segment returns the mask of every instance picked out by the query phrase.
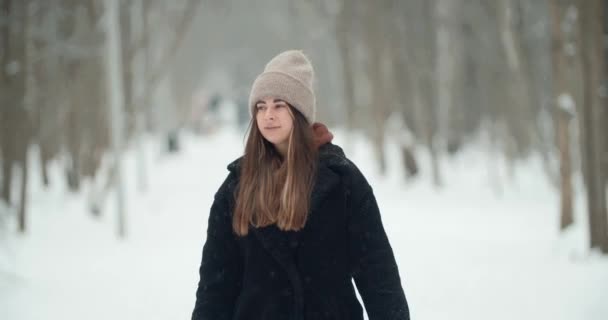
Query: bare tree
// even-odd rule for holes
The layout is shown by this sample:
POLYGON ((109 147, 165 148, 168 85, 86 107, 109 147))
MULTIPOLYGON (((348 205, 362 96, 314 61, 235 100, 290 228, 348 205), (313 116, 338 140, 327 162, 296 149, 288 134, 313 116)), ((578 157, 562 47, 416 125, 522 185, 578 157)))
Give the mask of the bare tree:
POLYGON ((389 103, 393 100, 387 89, 386 75, 383 71, 385 70, 384 63, 387 51, 386 40, 385 36, 386 32, 384 21, 380 18, 385 11, 387 5, 385 0, 380 3, 366 2, 364 19, 366 23, 363 38, 366 49, 368 61, 367 66, 367 73, 369 78, 371 93, 371 104, 368 109, 371 113, 372 124, 371 128, 371 136, 373 143, 374 151, 381 174, 385 174, 387 169, 385 150, 384 146, 385 142, 385 124, 390 112, 390 108, 389 103))
POLYGON ((600 88, 605 79, 605 51, 602 45, 603 41, 603 32, 602 23, 604 16, 604 2, 600 0, 585 0, 579 2, 581 17, 581 32, 584 85, 583 114, 585 145, 584 155, 587 198, 589 216, 590 248, 600 248, 603 252, 608 253, 608 237, 607 230, 608 226, 606 206, 606 195, 602 162, 602 152, 604 148, 604 138, 602 134, 602 109, 605 104, 605 99, 601 94, 600 88))
POLYGON ((435 20, 435 1, 411 1, 402 4, 402 10, 406 11, 405 26, 405 53, 408 90, 410 96, 407 102, 410 106, 404 116, 407 127, 411 129, 416 139, 429 150, 431 162, 432 178, 437 187, 441 184, 441 176, 436 135, 438 125, 437 121, 436 80, 435 64, 436 50, 436 31, 434 26, 435 20))
POLYGON ((353 7, 355 3, 354 1, 342 0, 338 2, 341 6, 335 20, 335 32, 338 45, 338 53, 340 58, 342 75, 344 100, 346 113, 346 127, 348 131, 352 131, 355 126, 355 121, 354 117, 356 108, 355 107, 356 102, 355 95, 352 52, 354 48, 352 41, 353 25, 355 16, 353 7))
POLYGON ((31 139, 30 114, 24 102, 24 98, 26 91, 26 67, 29 63, 26 59, 26 38, 22 35, 26 34, 27 14, 28 3, 24 1, 4 0, 0 3, 1 16, 6 23, 0 24, 0 38, 2 50, 0 50, 0 65, 4 67, 0 75, 0 105, 4 106, 0 110, 1 131, 0 136, 0 146, 2 156, 3 174, 2 198, 10 205, 12 181, 14 164, 21 168, 21 184, 18 211, 18 225, 19 231, 24 232, 26 228, 27 180, 28 175, 27 152, 31 139))
POLYGON ((118 0, 108 0, 106 9, 107 51, 107 68, 108 72, 107 76, 110 99, 110 108, 112 131, 112 137, 114 165, 114 185, 117 195, 118 235, 122 238, 126 237, 126 231, 125 193, 122 172, 122 150, 124 141, 125 127, 123 81, 123 69, 121 55, 121 40, 119 30, 119 7, 118 0))
POLYGON ((565 43, 562 36, 563 12, 562 5, 559 0, 553 0, 551 3, 552 27, 552 37, 553 89, 555 106, 553 116, 557 131, 557 143, 560 153, 560 229, 564 229, 573 223, 573 206, 572 173, 569 122, 574 108, 574 104, 571 91, 567 86, 564 69, 566 62, 565 43))

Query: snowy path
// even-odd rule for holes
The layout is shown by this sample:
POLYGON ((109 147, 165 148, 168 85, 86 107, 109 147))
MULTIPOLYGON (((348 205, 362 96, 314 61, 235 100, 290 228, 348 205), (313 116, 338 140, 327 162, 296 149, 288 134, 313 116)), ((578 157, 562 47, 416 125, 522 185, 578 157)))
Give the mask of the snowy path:
MULTIPOLYGON (((349 154, 368 178, 374 189, 383 215, 383 219, 398 261, 413 319, 563 319, 608 320, 608 258, 586 253, 583 220, 565 235, 557 235, 557 198, 546 184, 540 170, 530 163, 519 169, 514 186, 506 186, 502 196, 496 197, 486 180, 484 158, 471 152, 444 165, 447 186, 438 192, 425 181, 409 185, 403 185, 397 168, 385 179, 376 176, 365 144, 358 142, 349 154)), ((125 241, 115 239, 114 204, 108 203, 101 218, 93 220, 87 212, 83 195, 71 195, 59 186, 45 191, 36 186, 31 188, 32 205, 29 234, 22 236, 10 236, 0 249, 0 319, 19 320, 50 319, 188 319, 194 302, 194 293, 198 279, 197 271, 206 228, 206 221, 213 194, 227 173, 224 166, 240 154, 242 137, 225 132, 203 140, 185 138, 183 152, 175 156, 158 156, 152 145, 148 145, 150 178, 148 193, 135 192, 134 165, 130 160, 125 166, 129 181, 128 211, 129 238, 125 241)), ((397 161, 393 151, 389 164, 392 169, 397 161)), ((52 176, 58 182, 61 176, 52 176)))

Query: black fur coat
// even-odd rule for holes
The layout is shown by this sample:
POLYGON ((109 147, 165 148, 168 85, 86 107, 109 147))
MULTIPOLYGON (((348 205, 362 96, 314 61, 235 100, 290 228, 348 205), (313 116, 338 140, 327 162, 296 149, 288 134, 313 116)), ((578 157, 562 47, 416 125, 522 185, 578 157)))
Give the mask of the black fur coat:
POLYGON ((228 166, 230 173, 216 194, 210 213, 206 241, 203 249, 200 276, 192 320, 280 320, 363 319, 363 311, 354 291, 353 279, 361 296, 370 320, 409 320, 409 311, 393 252, 382 224, 380 213, 371 187, 362 174, 337 145, 329 143, 319 147, 319 162, 317 179, 311 196, 311 208, 305 227, 297 232, 284 232, 273 226, 251 229, 247 236, 239 237, 232 230, 231 216, 235 203, 233 194, 239 178, 239 158, 228 166))

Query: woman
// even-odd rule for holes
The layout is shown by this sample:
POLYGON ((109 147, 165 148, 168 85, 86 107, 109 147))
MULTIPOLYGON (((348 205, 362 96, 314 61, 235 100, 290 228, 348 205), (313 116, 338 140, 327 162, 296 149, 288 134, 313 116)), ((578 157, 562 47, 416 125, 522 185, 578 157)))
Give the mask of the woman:
POLYGON ((312 88, 313 68, 303 52, 293 50, 281 53, 269 62, 253 84, 249 101, 252 118, 244 155, 227 166, 230 173, 215 195, 209 218, 206 242, 203 249, 200 276, 192 320, 297 319, 301 320, 338 319, 363 319, 363 312, 354 290, 352 278, 361 296, 370 320, 387 319, 409 319, 409 312, 394 256, 384 229, 372 189, 362 174, 337 145, 330 144, 333 137, 324 125, 314 124, 315 96, 312 88))

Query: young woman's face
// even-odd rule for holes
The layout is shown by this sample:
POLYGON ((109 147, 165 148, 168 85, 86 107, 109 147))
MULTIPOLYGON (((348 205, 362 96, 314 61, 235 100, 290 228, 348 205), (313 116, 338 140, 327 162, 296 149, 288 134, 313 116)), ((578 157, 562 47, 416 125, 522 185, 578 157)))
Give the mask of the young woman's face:
POLYGON ((264 138, 270 142, 278 149, 281 154, 285 154, 287 149, 288 141, 291 131, 293 128, 293 118, 288 105, 285 101, 278 99, 270 98, 266 98, 256 103, 256 122, 259 129, 264 138))

